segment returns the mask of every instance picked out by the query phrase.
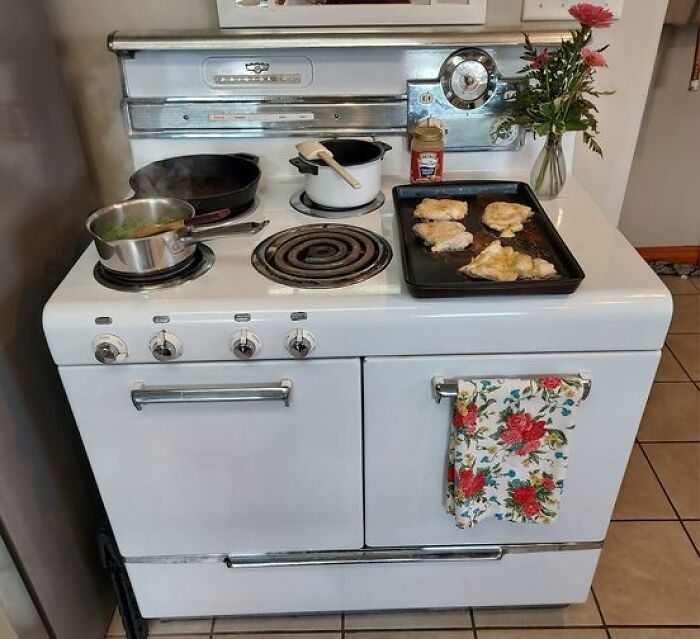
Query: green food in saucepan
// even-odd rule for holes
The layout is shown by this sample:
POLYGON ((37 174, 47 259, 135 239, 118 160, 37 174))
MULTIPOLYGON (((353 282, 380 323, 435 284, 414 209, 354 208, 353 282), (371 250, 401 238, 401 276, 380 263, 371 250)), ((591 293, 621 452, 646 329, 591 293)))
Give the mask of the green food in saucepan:
POLYGON ((176 221, 181 218, 173 217, 161 217, 154 221, 134 223, 128 222, 121 226, 110 228, 100 234, 100 238, 104 241, 108 242, 121 240, 130 238, 136 232, 148 227, 156 225, 164 225, 176 221))

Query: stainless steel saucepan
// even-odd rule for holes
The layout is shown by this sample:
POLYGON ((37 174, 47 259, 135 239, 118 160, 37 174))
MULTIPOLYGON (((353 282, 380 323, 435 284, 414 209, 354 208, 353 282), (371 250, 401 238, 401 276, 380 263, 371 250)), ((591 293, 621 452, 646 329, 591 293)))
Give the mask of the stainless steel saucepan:
POLYGON ((185 201, 169 198, 145 198, 129 200, 100 209, 93 213, 86 222, 87 229, 93 238, 102 266, 114 272, 132 275, 152 275, 172 269, 182 264, 195 253, 197 242, 228 236, 256 234, 267 225, 270 221, 237 223, 223 226, 221 222, 210 225, 191 220, 188 225, 175 230, 167 230, 144 238, 111 239, 129 232, 149 226, 177 220, 189 220, 195 216, 195 208, 185 201))

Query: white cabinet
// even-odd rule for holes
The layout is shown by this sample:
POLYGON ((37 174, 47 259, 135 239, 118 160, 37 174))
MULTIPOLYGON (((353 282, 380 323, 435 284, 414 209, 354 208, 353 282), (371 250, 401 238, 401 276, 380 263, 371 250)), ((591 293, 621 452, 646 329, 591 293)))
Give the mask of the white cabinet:
POLYGON ((360 360, 343 360, 75 367, 59 369, 122 554, 127 557, 362 547, 363 539, 360 360), (217 388, 226 385, 278 383, 283 377, 293 381, 289 408, 281 401, 214 402, 147 404, 139 412, 132 403, 131 390, 136 386, 217 388))
POLYGON ((657 352, 622 353, 521 354, 517 355, 383 358, 367 359, 364 370, 365 500, 366 543, 370 546, 524 543, 578 541, 599 541, 603 539, 659 357, 657 352), (579 409, 576 428, 570 436, 569 466, 558 518, 554 524, 538 525, 485 520, 468 530, 458 529, 444 507, 446 456, 452 407, 447 399, 436 405, 431 395, 431 380, 434 376, 457 377, 521 376, 586 372, 592 380, 592 390, 588 399, 579 409))

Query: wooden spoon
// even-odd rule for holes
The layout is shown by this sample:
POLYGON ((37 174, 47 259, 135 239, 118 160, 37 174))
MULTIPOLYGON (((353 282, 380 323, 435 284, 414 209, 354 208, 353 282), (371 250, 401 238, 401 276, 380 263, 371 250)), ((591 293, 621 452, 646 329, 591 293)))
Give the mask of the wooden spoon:
POLYGON ((162 224, 156 224, 143 227, 133 232, 127 239, 141 239, 165 232, 177 230, 181 228, 204 225, 220 221, 226 218, 230 213, 230 209, 222 209, 210 213, 202 214, 192 217, 162 224))
POLYGON ((322 160, 351 186, 356 189, 362 188, 360 182, 344 167, 334 160, 332 152, 318 141, 306 141, 296 145, 297 150, 301 156, 308 160, 322 160))

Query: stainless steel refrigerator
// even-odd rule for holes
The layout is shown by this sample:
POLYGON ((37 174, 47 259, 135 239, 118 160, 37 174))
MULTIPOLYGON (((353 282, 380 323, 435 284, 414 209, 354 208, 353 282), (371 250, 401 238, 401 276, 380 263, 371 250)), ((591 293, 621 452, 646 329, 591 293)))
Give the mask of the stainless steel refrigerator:
POLYGON ((90 178, 45 12, 40 0, 0 0, 0 257, 0 632, 13 638, 102 639, 114 604, 109 580, 100 565, 96 539, 97 528, 104 515, 78 434, 42 333, 41 316, 43 305, 73 262, 84 240, 83 221, 95 203, 90 178))

